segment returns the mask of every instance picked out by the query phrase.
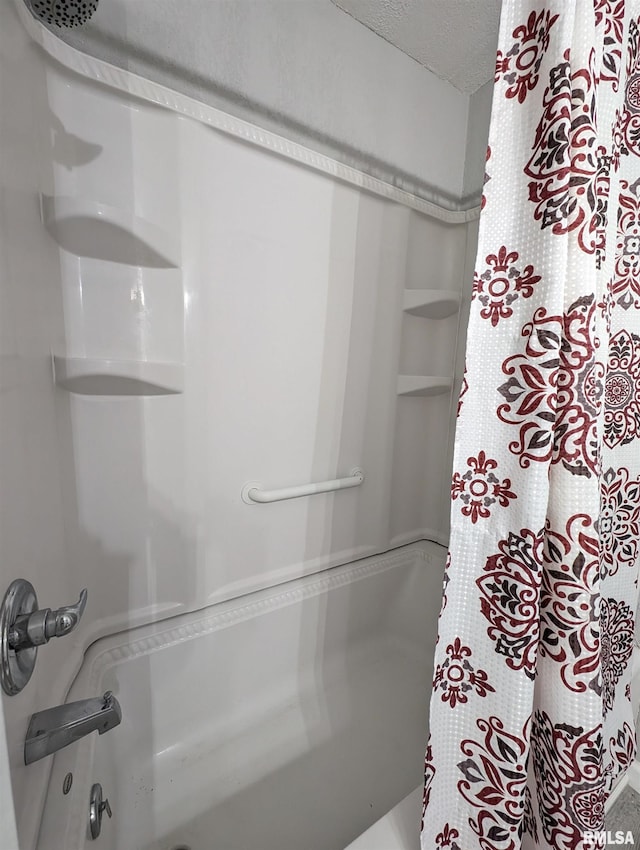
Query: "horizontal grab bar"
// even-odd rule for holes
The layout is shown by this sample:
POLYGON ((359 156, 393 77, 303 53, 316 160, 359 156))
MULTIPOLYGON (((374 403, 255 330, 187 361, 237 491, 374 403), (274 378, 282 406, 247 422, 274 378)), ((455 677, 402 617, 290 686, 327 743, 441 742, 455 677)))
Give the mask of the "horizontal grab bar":
POLYGON ((243 487, 241 496, 243 501, 248 504, 273 502, 355 487, 361 485, 364 480, 364 475, 361 469, 355 467, 347 477, 274 490, 263 490, 257 483, 248 483, 243 487))

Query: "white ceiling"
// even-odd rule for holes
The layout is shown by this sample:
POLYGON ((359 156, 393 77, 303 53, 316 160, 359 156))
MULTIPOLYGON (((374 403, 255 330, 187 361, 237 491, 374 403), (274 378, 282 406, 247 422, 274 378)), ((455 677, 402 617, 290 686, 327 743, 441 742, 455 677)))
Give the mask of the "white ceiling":
POLYGON ((502 0, 331 0, 340 8, 383 38, 464 93, 471 94, 493 77, 494 71, 500 12, 502 0))

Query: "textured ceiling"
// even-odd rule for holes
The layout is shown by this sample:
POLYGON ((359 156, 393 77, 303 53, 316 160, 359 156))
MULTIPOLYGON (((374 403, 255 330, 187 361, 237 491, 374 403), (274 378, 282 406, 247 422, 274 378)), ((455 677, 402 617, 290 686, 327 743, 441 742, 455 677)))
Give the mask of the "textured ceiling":
POLYGON ((336 5, 367 27, 464 93, 471 94, 493 77, 500 12, 502 0, 332 0, 336 5))

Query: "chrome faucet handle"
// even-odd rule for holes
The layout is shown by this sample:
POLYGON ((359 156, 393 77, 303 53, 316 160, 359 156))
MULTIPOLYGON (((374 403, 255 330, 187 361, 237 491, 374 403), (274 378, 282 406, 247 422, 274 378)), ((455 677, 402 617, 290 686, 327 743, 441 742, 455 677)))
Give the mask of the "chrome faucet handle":
POLYGON ((25 579, 16 579, 10 584, 0 605, 0 686, 7 695, 15 695, 25 687, 35 667, 37 647, 47 643, 52 637, 60 637, 70 633, 78 624, 85 609, 88 594, 86 589, 82 589, 77 604, 62 607, 53 611, 49 608, 39 609, 37 596, 33 585, 25 579))
POLYGON ((45 632, 49 640, 52 636, 60 637, 70 633, 78 624, 82 616, 85 609, 88 596, 88 592, 86 588, 81 591, 78 602, 74 605, 62 607, 54 611, 49 611, 45 628, 45 632))
POLYGON ((38 598, 31 582, 19 577, 10 584, 0 605, 0 685, 3 691, 10 696, 20 693, 29 680, 35 666, 38 647, 50 641, 52 637, 61 637, 72 632, 79 623, 87 603, 87 589, 84 589, 75 605, 66 605, 53 611, 49 608, 38 608, 38 598))
POLYGON ((8 639, 10 648, 17 651, 44 645, 53 637, 61 637, 70 633, 78 625, 86 605, 88 594, 87 590, 83 589, 76 604, 62 607, 53 611, 49 608, 37 610, 19 615, 9 630, 8 639))

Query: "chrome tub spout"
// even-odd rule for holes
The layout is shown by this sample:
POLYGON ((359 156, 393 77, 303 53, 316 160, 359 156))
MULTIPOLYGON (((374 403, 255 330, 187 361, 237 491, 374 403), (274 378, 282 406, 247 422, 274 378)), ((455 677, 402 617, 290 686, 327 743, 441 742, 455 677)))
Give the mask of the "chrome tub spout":
POLYGON ((101 697, 88 699, 57 706, 34 714, 31 718, 25 741, 24 758, 25 764, 30 764, 63 748, 94 731, 103 734, 121 723, 122 711, 117 699, 109 690, 101 697))

